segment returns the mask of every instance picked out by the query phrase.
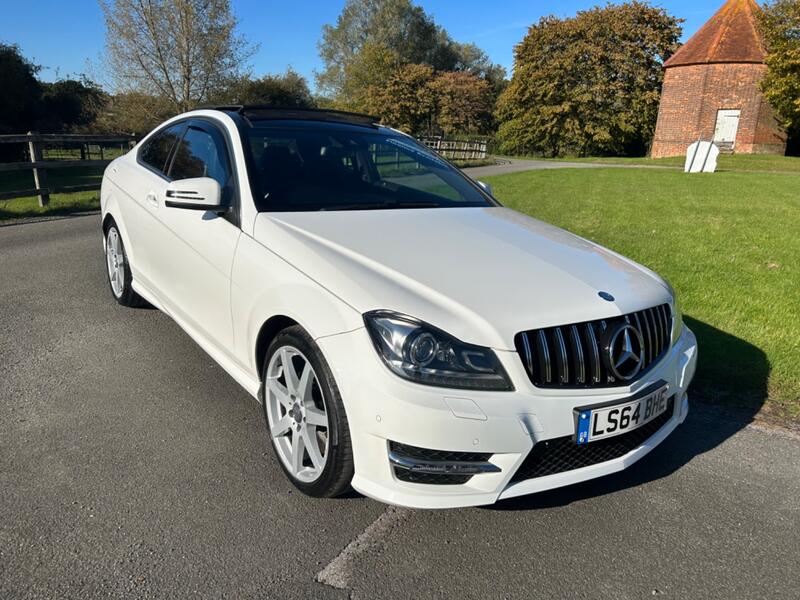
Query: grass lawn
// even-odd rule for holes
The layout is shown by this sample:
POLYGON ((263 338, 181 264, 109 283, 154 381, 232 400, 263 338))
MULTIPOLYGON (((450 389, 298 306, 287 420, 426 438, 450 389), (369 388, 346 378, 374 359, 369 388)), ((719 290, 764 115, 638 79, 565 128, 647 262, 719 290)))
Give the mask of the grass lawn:
MULTIPOLYGON (((771 155, 732 155, 722 154, 718 160, 718 171, 775 172, 800 173, 800 157, 779 156, 771 155)), ((684 169, 685 157, 679 156, 655 159, 644 157, 588 157, 551 159, 560 161, 577 162, 584 162, 615 165, 644 165, 670 167, 684 169)))
POLYGON ((800 175, 729 172, 691 176, 671 170, 611 169, 530 171, 484 178, 493 185, 494 194, 508 206, 564 228, 609 247, 667 276, 677 291, 687 323, 698 336, 700 347, 699 369, 693 388, 694 396, 709 401, 763 410, 769 417, 800 419, 800 175))
MULTIPOLYGON (((99 209, 99 190, 93 191, 64 194, 50 194, 50 204, 46 207, 40 207, 36 196, 19 198, 11 200, 0 200, 0 220, 16 218, 69 213, 90 210, 99 209)), ((48 184, 53 187, 86 184, 95 182, 99 183, 102 177, 103 167, 80 167, 82 168, 54 169, 48 171, 48 184)), ((35 188, 32 171, 17 171, 15 172, 0 172, 0 192, 35 188)))

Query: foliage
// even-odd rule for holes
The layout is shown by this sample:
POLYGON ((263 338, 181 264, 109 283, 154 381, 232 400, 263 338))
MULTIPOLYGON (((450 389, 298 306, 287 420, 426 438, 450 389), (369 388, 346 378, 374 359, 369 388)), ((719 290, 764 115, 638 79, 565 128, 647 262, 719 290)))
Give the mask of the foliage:
POLYGON ((389 79, 399 68, 410 64, 424 64, 436 71, 466 71, 488 80, 494 89, 500 89, 505 76, 504 70, 490 61, 484 52, 474 45, 455 42, 421 7, 413 5, 411 0, 348 0, 334 25, 325 25, 318 48, 325 67, 317 76, 317 86, 343 108, 364 109, 369 87, 389 79))
POLYGON ((253 50, 236 32, 237 21, 231 10, 229 0, 100 0, 106 23, 106 43, 108 66, 119 92, 132 92, 166 99, 174 112, 184 112, 207 100, 229 81, 238 77, 253 50))
POLYGON ((499 131, 503 151, 511 153, 539 153, 550 156, 570 155, 643 153, 649 145, 654 130, 662 80, 662 63, 675 51, 680 33, 680 20, 668 15, 665 10, 635 0, 628 3, 581 11, 571 18, 544 17, 530 28, 522 42, 515 47, 515 68, 512 80, 498 101, 497 117, 501 123, 499 131))
POLYGON ((38 105, 42 94, 41 86, 36 77, 39 68, 23 57, 18 46, 0 44, 0 79, 3 83, 3 92, 0 96, 0 134, 25 132, 34 128, 38 105))
POLYGON ((436 105, 435 98, 431 85, 434 73, 433 68, 426 64, 408 64, 396 70, 388 80, 382 84, 370 86, 366 95, 366 109, 377 116, 380 116, 383 122, 399 129, 410 132, 431 132, 433 116, 436 105))
POLYGON ((286 108, 311 108, 315 106, 315 102, 304 77, 290 68, 283 75, 266 75, 258 79, 254 79, 248 76, 241 77, 229 83, 226 89, 215 98, 215 103, 224 104, 261 104, 286 108))
POLYGON ((108 95, 95 83, 86 79, 80 80, 70 80, 57 81, 53 83, 43 83, 42 106, 42 115, 37 125, 40 130, 50 132, 57 132, 89 128, 95 121, 98 116, 105 108, 108 102, 108 95))
POLYGON ((108 103, 103 111, 92 125, 92 129, 101 133, 126 133, 141 136, 149 132, 162 122, 175 114, 173 105, 166 99, 137 92, 122 92, 110 97, 108 103))
POLYGON ((761 83, 766 98, 775 110, 785 128, 796 134, 800 133, 800 4, 795 0, 773 0, 763 6, 759 19, 760 27, 764 37, 768 52, 766 59, 767 71, 761 83))
POLYGON ((491 127, 493 102, 492 89, 488 82, 468 72, 441 72, 430 85, 434 93, 437 106, 437 123, 445 134, 464 133, 487 133, 491 127))

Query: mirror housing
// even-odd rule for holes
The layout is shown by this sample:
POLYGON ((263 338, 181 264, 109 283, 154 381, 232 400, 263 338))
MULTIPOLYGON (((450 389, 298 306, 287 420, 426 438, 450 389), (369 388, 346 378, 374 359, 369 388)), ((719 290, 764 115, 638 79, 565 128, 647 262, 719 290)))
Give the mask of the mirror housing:
POLYGON ((479 180, 476 180, 476 182, 484 191, 490 195, 492 195, 492 189, 491 185, 486 183, 479 180))
POLYGON ((222 195, 219 183, 214 179, 207 177, 201 177, 172 181, 167 186, 165 203, 166 207, 219 212, 224 212, 228 209, 221 205, 222 195))

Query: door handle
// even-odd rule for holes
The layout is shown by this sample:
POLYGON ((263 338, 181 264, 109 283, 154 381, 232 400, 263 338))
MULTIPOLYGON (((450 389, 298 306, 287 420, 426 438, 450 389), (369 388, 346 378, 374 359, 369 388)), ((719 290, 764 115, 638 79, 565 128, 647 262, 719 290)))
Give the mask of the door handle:
POLYGON ((149 205, 153 208, 158 208, 158 201, 155 193, 151 192, 147 194, 146 199, 149 205))

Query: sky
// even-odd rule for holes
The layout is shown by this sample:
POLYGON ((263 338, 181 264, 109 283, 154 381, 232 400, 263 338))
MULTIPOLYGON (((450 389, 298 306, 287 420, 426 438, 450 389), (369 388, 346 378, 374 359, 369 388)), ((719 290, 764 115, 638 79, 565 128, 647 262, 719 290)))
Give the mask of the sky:
MULTIPOLYGON (((0 42, 18 44, 26 57, 42 67, 40 77, 47 81, 85 74, 102 85, 108 85, 103 70, 104 25, 101 11, 96 0, 0 0, 0 42)), ((306 77, 313 89, 315 71, 321 68, 317 45, 323 24, 334 23, 345 0, 296 0, 292 2, 267 0, 232 0, 233 9, 240 21, 240 32, 260 47, 251 60, 251 72, 256 76, 282 72, 291 67, 306 77)), ((458 42, 474 42, 485 51, 493 61, 505 67, 510 75, 513 62, 513 46, 523 38, 528 26, 549 13, 563 17, 599 4, 605 4, 605 0, 570 0, 552 1, 530 0, 416 0, 458 42)), ((653 4, 684 20, 684 41, 702 25, 722 4, 724 0, 655 0, 653 4)))

